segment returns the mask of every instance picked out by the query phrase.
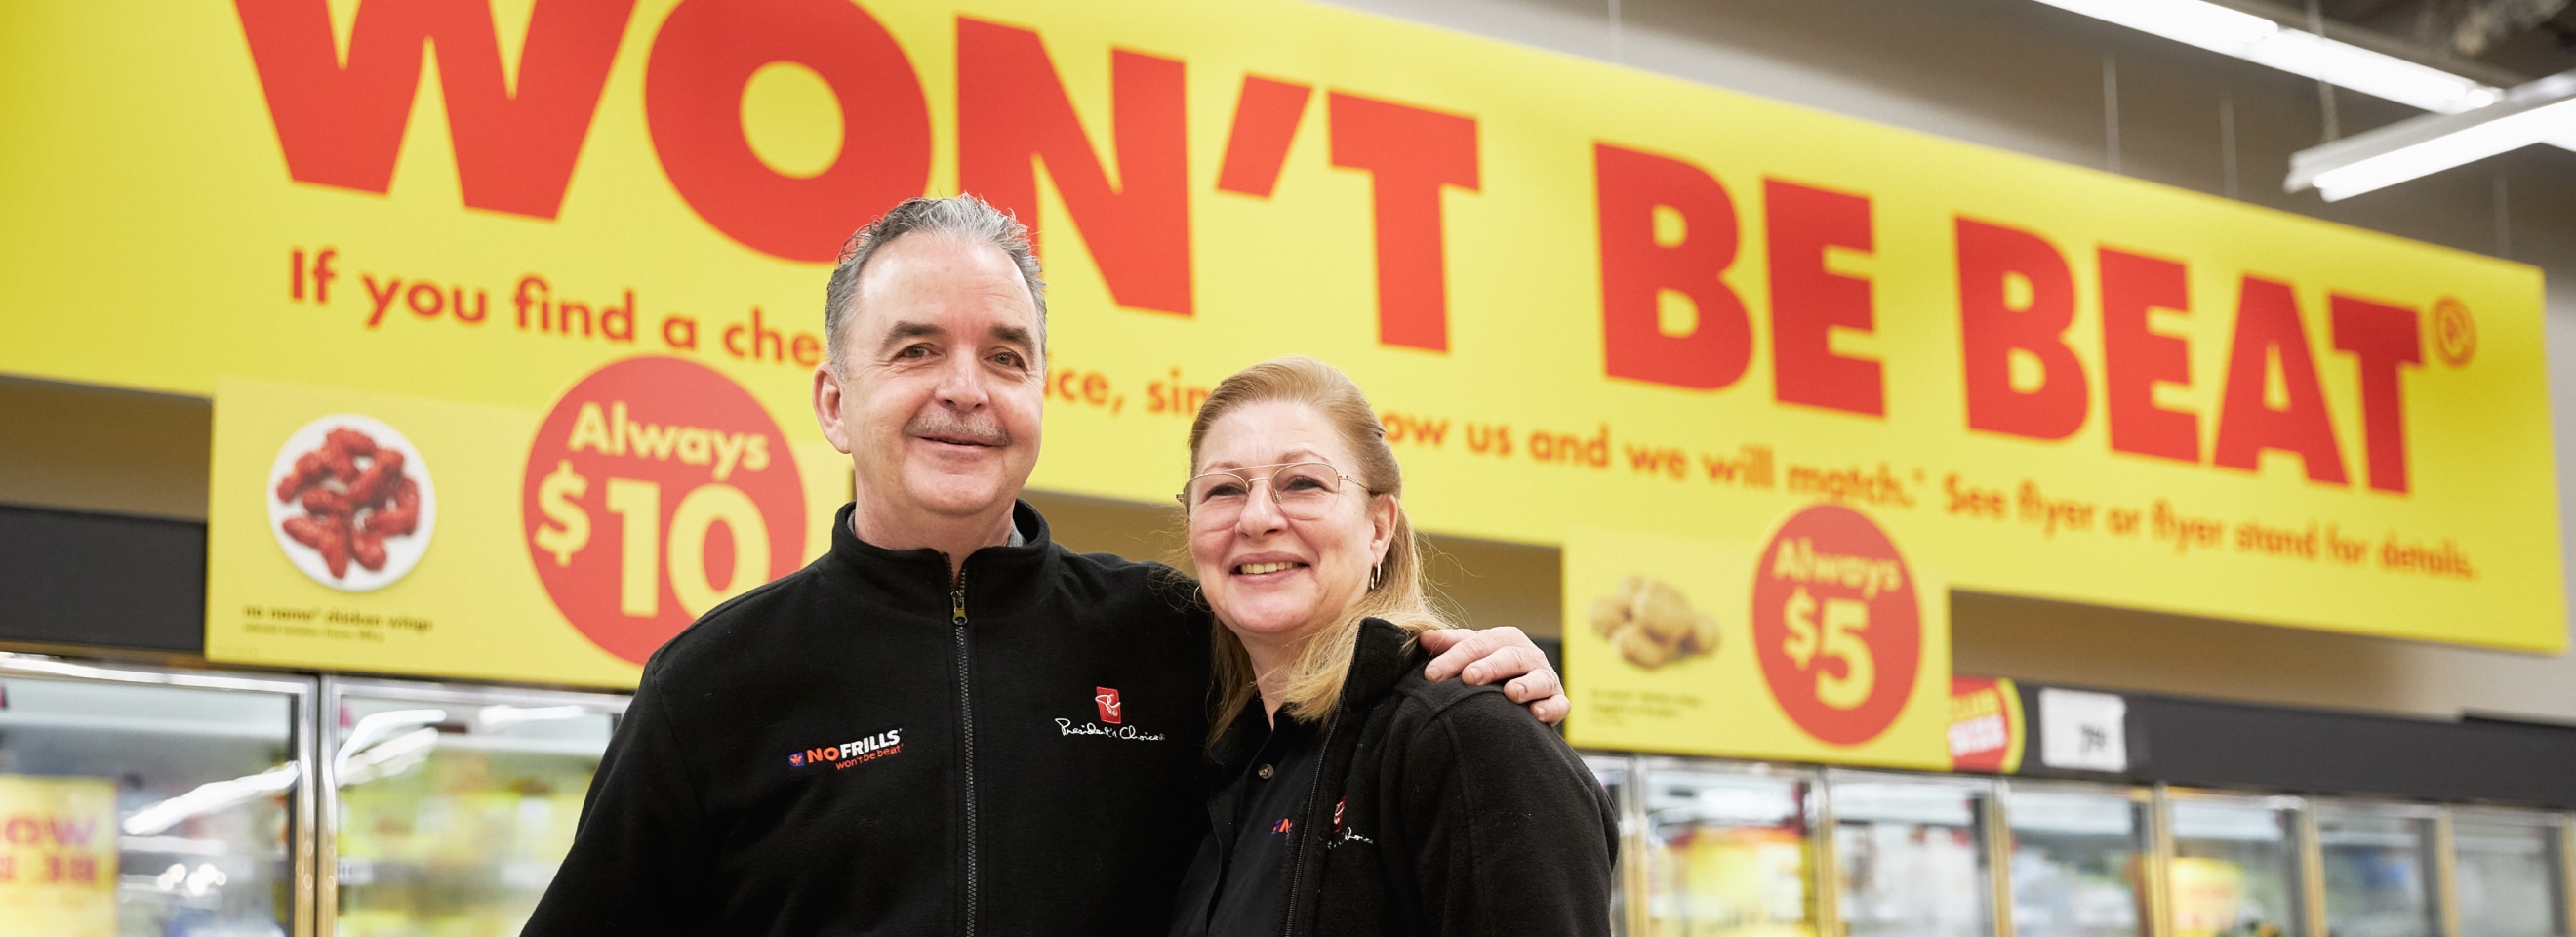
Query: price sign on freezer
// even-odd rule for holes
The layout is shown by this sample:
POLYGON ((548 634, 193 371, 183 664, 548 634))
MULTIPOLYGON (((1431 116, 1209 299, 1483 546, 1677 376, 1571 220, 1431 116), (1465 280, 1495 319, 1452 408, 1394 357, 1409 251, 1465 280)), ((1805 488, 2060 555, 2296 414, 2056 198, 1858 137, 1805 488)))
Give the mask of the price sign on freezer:
POLYGON ((1911 574, 1889 538, 1866 517, 1848 508, 1830 504, 1813 506, 1791 517, 1769 541, 1756 567, 1752 602, 1753 644, 1766 684, 1784 712, 1802 729, 1828 744, 1855 745, 1874 739, 1894 724, 1912 693, 1922 655, 1922 617, 1911 574))
POLYGON ((700 614, 729 598, 795 568, 805 539, 804 492, 785 440, 767 412, 736 383, 703 366, 675 358, 643 357, 614 363, 587 376, 555 404, 533 442, 523 478, 523 526, 530 559, 552 602, 577 629, 601 647, 637 664, 700 614))

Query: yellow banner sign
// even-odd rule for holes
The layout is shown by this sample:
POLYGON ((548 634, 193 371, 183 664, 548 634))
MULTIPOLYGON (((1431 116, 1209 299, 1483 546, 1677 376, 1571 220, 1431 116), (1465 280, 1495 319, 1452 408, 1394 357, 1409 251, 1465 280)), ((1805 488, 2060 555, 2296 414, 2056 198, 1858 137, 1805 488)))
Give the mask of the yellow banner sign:
MULTIPOLYGON (((2536 269, 1588 62, 1305 3, 761 0, 237 0, 145 10, 110 4, 14 4, 0 19, 0 97, 13 117, 0 175, 14 250, 0 257, 0 372, 202 394, 232 375, 544 411, 584 376, 638 354, 686 359, 741 385, 795 445, 816 446, 807 400, 825 268, 850 230, 905 195, 973 190, 1035 224, 1052 285, 1045 489, 1159 502, 1182 478, 1186 419, 1214 381, 1241 365, 1291 351, 1333 360, 1369 388, 1408 467, 1413 515, 1428 530, 1554 544, 1587 526, 1744 543, 1789 509, 1821 500, 1862 510, 1958 587, 2398 637, 2555 652, 2566 637, 2536 269)), ((522 465, 541 439, 493 436, 522 465)))
POLYGON ((0 774, 0 937, 103 937, 117 933, 118 843, 116 785, 108 779, 0 774))
POLYGON ((1568 722, 1568 738, 1580 746, 1676 753, 1948 769, 1953 761, 1946 738, 1952 722, 1947 585, 1901 550, 1869 516, 1838 504, 1816 504, 1788 515, 1762 541, 1735 543, 1606 529, 1578 529, 1564 548, 1565 648, 1577 715, 1568 722))
POLYGON ((215 660, 631 687, 652 650, 723 599, 793 570, 828 544, 828 528, 812 516, 846 498, 846 463, 827 447, 794 447, 748 393, 710 369, 673 357, 643 357, 616 362, 581 380, 546 412, 229 377, 217 383, 209 519, 207 654, 215 660))

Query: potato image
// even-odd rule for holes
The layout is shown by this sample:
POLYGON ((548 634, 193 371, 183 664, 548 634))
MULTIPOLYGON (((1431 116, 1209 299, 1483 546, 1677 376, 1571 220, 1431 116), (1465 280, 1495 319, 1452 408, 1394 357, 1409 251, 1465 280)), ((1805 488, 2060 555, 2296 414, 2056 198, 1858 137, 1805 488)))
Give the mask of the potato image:
POLYGON ((1612 594, 1592 600, 1587 615, 1591 628, 1631 663, 1651 669, 1685 656, 1715 652, 1719 642, 1719 623, 1715 617, 1692 608, 1681 590, 1664 580, 1638 575, 1626 576, 1612 594))
POLYGON ((1658 641, 1670 645, 1677 645, 1692 633, 1696 625, 1696 615, 1678 589, 1661 580, 1647 580, 1636 594, 1632 606, 1632 618, 1658 641))
POLYGON ((1619 629, 1611 638, 1611 645, 1631 662, 1650 669, 1668 663, 1675 655, 1675 650, 1671 646, 1658 642, 1641 627, 1633 623, 1619 629))
POLYGON ((1720 639, 1719 622, 1714 616, 1706 613, 1701 613, 1696 616, 1696 626, 1690 642, 1690 653, 1714 653, 1718 648, 1720 639))

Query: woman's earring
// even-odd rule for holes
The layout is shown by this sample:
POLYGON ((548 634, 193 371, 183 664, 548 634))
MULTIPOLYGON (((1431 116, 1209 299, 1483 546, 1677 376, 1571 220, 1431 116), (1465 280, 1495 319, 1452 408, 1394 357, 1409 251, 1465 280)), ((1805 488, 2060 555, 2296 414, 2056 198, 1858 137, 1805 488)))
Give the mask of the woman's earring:
POLYGON ((1379 588, 1382 582, 1382 568, 1383 562, 1372 566, 1368 589, 1374 591, 1379 588))

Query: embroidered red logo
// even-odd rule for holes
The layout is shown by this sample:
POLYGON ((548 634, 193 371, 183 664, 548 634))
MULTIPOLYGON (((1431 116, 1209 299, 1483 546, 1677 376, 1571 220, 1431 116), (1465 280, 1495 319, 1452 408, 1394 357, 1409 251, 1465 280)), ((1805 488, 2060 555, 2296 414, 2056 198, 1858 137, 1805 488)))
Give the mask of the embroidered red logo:
POLYGON ((1284 834, 1291 831, 1295 825, 1292 819, 1288 818, 1282 818, 1272 825, 1271 832, 1284 834))
POLYGON ((1099 717, 1102 722, 1115 725, 1122 723, 1122 704, 1118 689, 1096 686, 1094 699, 1098 709, 1099 717))

